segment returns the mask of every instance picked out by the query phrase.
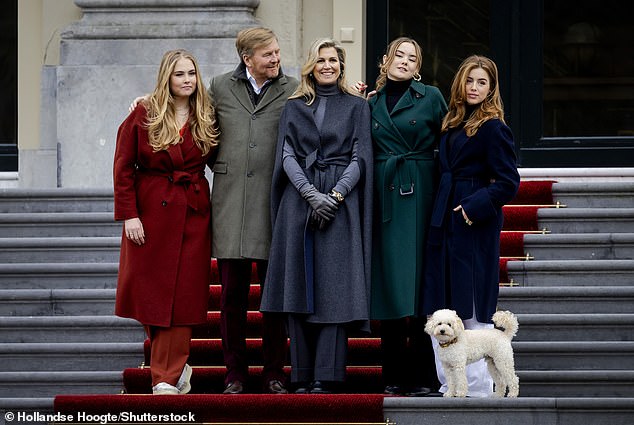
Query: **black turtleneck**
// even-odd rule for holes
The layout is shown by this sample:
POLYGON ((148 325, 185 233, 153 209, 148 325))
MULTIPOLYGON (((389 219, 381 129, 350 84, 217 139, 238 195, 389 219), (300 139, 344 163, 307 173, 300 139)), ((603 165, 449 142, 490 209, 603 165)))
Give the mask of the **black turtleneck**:
POLYGON ((405 92, 407 91, 411 84, 411 79, 406 80, 402 81, 397 81, 387 78, 385 87, 386 97, 386 103, 388 111, 391 113, 393 109, 400 99, 405 92))

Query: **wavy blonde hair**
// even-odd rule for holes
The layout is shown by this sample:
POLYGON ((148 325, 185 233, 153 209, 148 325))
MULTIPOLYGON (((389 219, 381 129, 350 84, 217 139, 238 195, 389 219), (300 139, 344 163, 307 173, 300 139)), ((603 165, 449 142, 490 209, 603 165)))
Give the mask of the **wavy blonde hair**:
POLYGON ((503 105, 500 94, 498 80, 498 72, 496 64, 490 59, 486 57, 477 55, 472 55, 464 60, 461 64, 453 80, 451 88, 451 95, 448 107, 448 112, 443 121, 441 131, 446 131, 460 126, 464 120, 466 112, 467 84, 467 79, 470 72, 474 69, 481 68, 488 74, 490 81, 490 90, 483 102, 475 110, 468 119, 464 126, 467 136, 471 137, 477 132, 484 122, 496 118, 504 122, 504 116, 503 105))
POLYGON ((156 87, 145 103, 147 114, 146 123, 149 135, 149 143, 155 152, 167 149, 171 146, 181 142, 180 130, 176 117, 174 99, 170 90, 170 78, 179 59, 188 59, 192 61, 196 74, 196 87, 189 99, 190 112, 189 123, 194 142, 205 156, 213 147, 217 146, 219 133, 214 110, 202 81, 197 61, 191 53, 182 49, 175 49, 165 53, 160 64, 156 87))
POLYGON ((328 38, 321 38, 314 41, 309 50, 308 57, 301 70, 301 80, 299 85, 293 94, 288 99, 301 98, 306 99, 306 104, 311 105, 314 101, 316 96, 315 87, 315 81, 313 76, 313 72, 318 60, 320 50, 324 48, 335 48, 340 65, 340 75, 337 82, 339 88, 343 93, 359 95, 348 89, 345 76, 345 50, 335 40, 328 38))
POLYGON ((375 87, 377 91, 384 87, 387 81, 387 76, 389 68, 395 60, 397 51, 401 44, 406 42, 411 43, 414 47, 417 58, 416 69, 414 77, 417 81, 421 79, 419 72, 422 66, 422 56, 423 54, 421 46, 413 39, 408 37, 399 37, 388 44, 385 55, 379 65, 379 74, 376 80, 375 87))

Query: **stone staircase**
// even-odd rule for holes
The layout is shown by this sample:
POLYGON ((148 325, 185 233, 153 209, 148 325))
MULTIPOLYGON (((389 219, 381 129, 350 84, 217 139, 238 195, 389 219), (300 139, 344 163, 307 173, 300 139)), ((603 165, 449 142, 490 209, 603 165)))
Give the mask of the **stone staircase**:
POLYGON ((34 190, 5 189, 0 191, 0 342, 0 411, 18 411, 51 412, 55 394, 116 394, 122 391, 122 370, 128 367, 137 367, 143 360, 144 331, 136 321, 115 317, 113 313, 121 225, 113 220, 112 191, 72 189, 34 190))
MULTIPOLYGON (((634 225, 634 183, 556 183, 553 188, 555 199, 568 207, 539 210, 539 225, 552 233, 525 235, 525 250, 534 260, 509 262, 506 269, 516 286, 501 288, 500 307, 517 313, 521 329, 514 343, 521 395, 517 400, 465 400, 385 398, 385 416, 398 424, 542 424, 634 424, 634 225)), ((116 394, 122 390, 122 370, 138 366, 143 359, 144 332, 138 323, 112 316, 121 226, 112 220, 112 191, 68 189, 24 191, 16 189, 0 189, 0 361, 0 418, 7 411, 51 412, 55 394, 116 394)))
POLYGON ((553 184, 554 199, 567 207, 539 209, 538 214, 540 229, 548 229, 548 234, 528 234, 524 236, 524 252, 533 259, 529 261, 510 261, 507 265, 508 274, 515 286, 500 288, 499 308, 516 312, 520 323, 520 330, 514 342, 516 365, 520 381, 520 398, 499 400, 466 399, 457 408, 455 400, 386 398, 384 404, 385 416, 400 425, 441 424, 461 425, 516 424, 562 425, 634 424, 634 182, 567 182, 553 184))

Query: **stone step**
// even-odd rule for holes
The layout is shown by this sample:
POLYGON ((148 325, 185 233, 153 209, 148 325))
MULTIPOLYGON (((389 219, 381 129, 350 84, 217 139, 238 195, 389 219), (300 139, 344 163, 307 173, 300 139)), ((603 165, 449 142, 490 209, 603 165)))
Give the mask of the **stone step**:
POLYGON ((634 370, 634 341, 568 341, 564 342, 556 341, 532 341, 530 342, 513 342, 515 358, 515 366, 518 371, 545 370, 634 370))
POLYGON ((634 233, 599 233, 595 234, 524 234, 524 250, 526 254, 531 256, 538 260, 572 260, 576 259, 585 260, 630 260, 634 258, 634 233))
POLYGON ((0 189, 0 213, 71 212, 97 212, 114 211, 113 189, 87 188, 58 188, 56 189, 0 189))
POLYGON ((114 342, 66 343, 5 343, 0 345, 0 360, 4 366, 4 371, 45 371, 49 370, 62 371, 79 371, 122 370, 133 367, 139 367, 144 359, 143 342, 129 343, 114 342))
POLYGON ((514 283, 526 287, 560 287, 583 286, 629 286, 634 287, 634 260, 627 260, 546 260, 524 261, 508 261, 507 266, 507 272, 514 283))
POLYGON ((0 263, 0 287, 5 289, 108 289, 116 287, 118 268, 118 257, 116 261, 99 263, 44 263, 40 262, 26 263, 0 263))
POLYGON ((498 299, 498 308, 502 310, 509 310, 517 314, 522 313, 538 314, 543 313, 577 313, 581 312, 588 313, 634 313, 634 286, 609 286, 603 287, 599 286, 547 287, 523 287, 501 287, 498 299))
POLYGON ((519 332, 513 341, 631 341, 634 334, 634 314, 588 314, 581 312, 577 314, 517 314, 519 325, 519 332))
POLYGON ((632 208, 632 201, 634 194, 634 182, 566 182, 564 183, 554 183, 552 188, 554 200, 559 202, 572 208, 632 208))
POLYGON ((50 397, 60 394, 120 394, 123 389, 123 371, 34 371, 6 372, 2 371, 0 375, 0 399, 12 397, 16 398, 27 397, 37 398, 50 397))
POLYGON ((538 215, 539 229, 546 229, 555 234, 562 233, 634 233, 634 208, 543 208, 538 210, 538 215))
POLYGON ((53 414, 54 397, 0 397, 0 418, 4 418, 4 422, 0 422, 3 424, 15 423, 33 425, 49 425, 51 422, 46 417, 42 418, 43 415, 53 414), (9 416, 13 415, 13 420, 7 423, 7 412, 9 416))
POLYGON ((577 397, 552 397, 542 396, 527 397, 523 394, 524 389, 520 380, 520 397, 515 399, 469 398, 462 399, 450 398, 415 397, 385 397, 383 402, 385 418, 393 424, 404 425, 510 425, 631 425, 634 414, 634 398, 623 398, 605 397, 599 398, 577 397))
MULTIPOLYGON (((62 334, 65 342, 100 342, 104 341, 131 342, 139 342, 145 340, 145 334, 141 325, 136 321, 112 316, 36 316, 32 317, 0 317, 0 340, 6 343, 58 342, 62 334)), ((634 333, 634 314, 591 314, 587 313, 569 314, 521 314, 517 314, 520 325, 516 341, 629 341, 634 333)))
MULTIPOLYGON (((554 370, 552 371, 517 371, 520 382, 520 397, 634 397, 634 372, 626 370, 602 370, 584 371, 554 370)), ((32 372, 0 372, 0 397, 50 397, 60 394, 118 394, 122 388, 122 371, 34 371, 32 372)), ((196 394, 196 388, 192 387, 192 394, 196 394)), ((501 400, 492 400, 499 404, 501 400)))
POLYGON ((74 262, 91 263, 109 263, 118 262, 121 237, 85 237, 81 238, 69 237, 62 237, 40 238, 32 237, 30 238, 0 238, 0 263, 48 263, 59 262, 70 263, 74 262))
POLYGON ((8 213, 0 214, 0 236, 5 237, 65 237, 70 236, 77 237, 114 236, 121 236, 122 230, 122 223, 114 221, 113 212, 62 212, 60 213, 8 213))
POLYGON ((630 397, 634 397, 634 370, 570 370, 565 369, 560 370, 540 371, 522 371, 517 373, 520 380, 520 397, 630 397))
MULTIPOLYGON (((581 311, 588 313, 634 313, 634 285, 632 286, 616 286, 596 287, 592 286, 550 287, 500 287, 498 308, 519 313, 577 313, 581 311)), ((116 289, 1 289, 0 294, 0 316, 47 316, 64 315, 68 316, 95 315, 113 315, 116 289)))
POLYGON ((116 289, 1 289, 0 294, 0 316, 49 316, 64 315, 68 316, 95 315, 113 315, 116 289))
POLYGON ((38 343, 47 342, 52 343, 62 341, 67 342, 142 342, 145 338, 144 328, 135 320, 111 316, 35 316, 33 317, 0 317, 0 340, 4 343, 38 343))

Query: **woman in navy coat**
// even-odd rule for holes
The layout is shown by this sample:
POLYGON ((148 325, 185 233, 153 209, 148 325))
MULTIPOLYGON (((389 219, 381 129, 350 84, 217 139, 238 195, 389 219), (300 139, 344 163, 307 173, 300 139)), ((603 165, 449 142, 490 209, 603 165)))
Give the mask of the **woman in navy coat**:
MULTIPOLYGON (((429 238, 423 311, 428 315, 441 308, 455 309, 463 320, 467 329, 491 327, 491 318, 496 309, 499 287, 499 243, 503 220, 502 206, 513 199, 519 186, 519 181, 512 132, 503 120, 503 108, 499 91, 497 67, 493 61, 483 56, 471 56, 462 62, 453 80, 448 113, 443 121, 439 155, 441 177, 432 215, 429 238)), ((487 396, 492 392, 492 381, 482 360, 467 367, 470 397, 487 396)), ((437 362, 438 377, 442 385, 440 392, 444 392, 446 387, 441 365, 437 362)), ((434 350, 441 349, 434 340, 434 350)))

